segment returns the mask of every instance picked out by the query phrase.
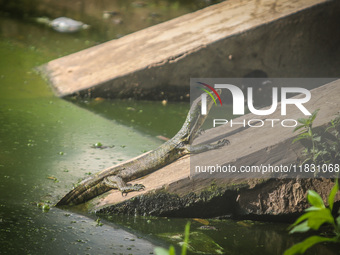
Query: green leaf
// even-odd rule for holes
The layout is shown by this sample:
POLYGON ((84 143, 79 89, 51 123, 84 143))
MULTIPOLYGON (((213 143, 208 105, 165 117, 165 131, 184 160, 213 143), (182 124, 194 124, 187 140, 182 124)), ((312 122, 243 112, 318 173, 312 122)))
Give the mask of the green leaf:
POLYGON ((322 151, 319 151, 314 155, 313 160, 316 161, 317 160, 319 156, 323 154, 323 152, 322 151))
POLYGON ((184 243, 182 247, 182 251, 181 253, 182 255, 186 255, 188 243, 189 242, 190 226, 190 222, 187 222, 186 227, 185 225, 185 230, 184 243))
POLYGON ((312 206, 304 210, 305 212, 314 211, 322 210, 323 208, 312 206))
POLYGON ((301 164, 301 166, 305 166, 304 165, 309 163, 312 159, 313 158, 308 157, 310 158, 306 158, 301 164))
POLYGON ((318 109, 314 111, 310 117, 310 121, 313 122, 315 119, 317 115, 317 114, 320 109, 318 109))
POLYGON ((309 133, 306 132, 304 133, 299 134, 299 137, 308 138, 310 137, 309 133))
POLYGON ((333 238, 331 238, 316 236, 312 236, 308 238, 304 240, 304 241, 297 244, 296 244, 284 252, 284 255, 289 255, 300 254, 304 253, 307 249, 314 245, 318 243, 325 242, 333 242, 337 241, 333 238))
POLYGON ((332 212, 333 209, 334 199, 336 194, 339 190, 338 178, 337 180, 336 178, 336 182, 329 194, 328 199, 329 207, 332 212))
POLYGON ((298 137, 296 138, 292 141, 292 145, 293 144, 298 141, 304 138, 298 137))
POLYGON ((170 255, 170 252, 167 250, 161 247, 158 247, 154 248, 154 253, 157 255, 170 255))
POLYGON ((300 140, 303 139, 308 139, 309 138, 309 134, 307 133, 303 133, 299 135, 298 134, 297 138, 294 139, 292 143, 296 143, 295 142, 300 140))
POLYGON ((306 125, 307 121, 307 119, 301 118, 300 117, 297 121, 302 124, 306 125))
POLYGON ((172 244, 169 248, 169 255, 176 255, 175 249, 173 245, 172 244))
POLYGON ((318 230, 322 224, 327 223, 334 224, 334 219, 332 215, 330 210, 327 208, 325 208, 318 211, 310 212, 311 214, 307 221, 309 227, 315 230, 318 230))
POLYGON ((302 222, 308 219, 314 212, 310 212, 306 213, 302 215, 291 225, 290 225, 288 229, 290 229, 302 222))
POLYGON ((310 228, 308 225, 308 221, 306 221, 294 227, 289 233, 290 234, 298 232, 306 232, 311 229, 310 228))
POLYGON ((298 126, 292 131, 295 132, 300 129, 304 127, 304 125, 299 125, 301 126, 298 126))
POLYGON ((314 136, 313 140, 314 138, 314 141, 319 142, 321 141, 321 136, 314 136))
POLYGON ((313 133, 312 135, 312 129, 310 127, 308 130, 308 136, 311 137, 312 137, 313 133))
MULTIPOLYGON (((318 229, 322 224, 327 223, 334 224, 334 219, 331 214, 330 210, 327 208, 320 208, 320 210, 318 210, 310 211, 302 215, 289 227, 290 229, 296 226, 300 223, 306 220, 307 223, 310 228, 314 229, 318 229)), ((303 226, 300 227, 302 228, 295 229, 294 232, 298 232, 299 229, 304 230, 303 226)), ((304 232, 306 231, 302 231, 300 232, 304 232)))
POLYGON ((312 190, 308 190, 308 194, 307 198, 309 203, 313 206, 321 208, 325 208, 325 206, 322 199, 318 193, 312 190))
POLYGON ((339 228, 340 226, 340 217, 339 215, 336 219, 337 225, 339 228))

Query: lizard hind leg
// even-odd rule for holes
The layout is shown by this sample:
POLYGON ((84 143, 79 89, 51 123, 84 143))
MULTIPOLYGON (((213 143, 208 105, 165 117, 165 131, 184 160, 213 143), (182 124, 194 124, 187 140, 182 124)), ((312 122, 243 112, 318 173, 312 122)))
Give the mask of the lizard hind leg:
POLYGON ((134 191, 139 191, 144 189, 146 187, 142 184, 135 184, 133 185, 125 183, 121 177, 117 176, 111 176, 104 178, 103 183, 107 186, 112 189, 117 189, 122 192, 123 197, 125 193, 126 196, 127 194, 128 193, 134 191))

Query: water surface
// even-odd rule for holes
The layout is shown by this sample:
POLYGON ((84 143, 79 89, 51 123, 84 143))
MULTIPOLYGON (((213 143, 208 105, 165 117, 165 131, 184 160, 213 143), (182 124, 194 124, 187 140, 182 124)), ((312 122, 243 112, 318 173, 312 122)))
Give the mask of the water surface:
POLYGON ((98 216, 65 211, 53 207, 54 203, 72 188, 73 184, 86 176, 155 148, 164 142, 156 136, 172 137, 181 126, 188 110, 188 103, 169 103, 165 106, 158 102, 139 102, 128 100, 65 100, 55 97, 46 82, 34 72, 34 68, 56 58, 97 44, 107 40, 117 38, 125 34, 202 7, 204 1, 197 1, 197 5, 192 5, 190 1, 151 1, 140 2, 126 1, 100 1, 92 6, 86 1, 79 1, 84 7, 75 10, 62 1, 54 2, 54 6, 50 6, 44 1, 34 1, 39 8, 22 5, 23 10, 14 12, 7 6, 6 12, 1 12, 0 23, 0 205, 0 254, 152 254, 154 246, 161 245, 166 247, 172 244, 178 245, 182 238, 181 234, 187 221, 192 221, 192 244, 194 253, 257 254, 281 254, 287 247, 302 239, 288 236, 286 230, 287 224, 243 222, 228 220, 209 220, 209 224, 215 227, 215 230, 203 230, 201 222, 190 219, 174 219, 147 217, 123 216, 102 217, 99 221, 98 216), (76 18, 92 25, 92 29, 75 34, 60 34, 43 25, 35 23, 33 18, 38 15, 58 16, 62 13, 69 16, 74 14, 76 18), (117 9, 120 15, 103 20, 102 15, 104 11, 117 9), (109 147, 105 149, 92 148, 97 142, 109 147), (48 205, 50 210, 43 210, 42 205, 48 205))

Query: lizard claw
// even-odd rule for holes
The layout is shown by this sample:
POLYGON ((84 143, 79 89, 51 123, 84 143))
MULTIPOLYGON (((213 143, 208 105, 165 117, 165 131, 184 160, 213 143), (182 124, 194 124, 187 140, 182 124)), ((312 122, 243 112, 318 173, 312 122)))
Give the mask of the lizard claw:
POLYGON ((128 193, 134 191, 138 191, 146 189, 144 188, 146 187, 142 184, 135 184, 133 185, 127 185, 127 186, 122 192, 122 196, 127 196, 128 193))
POLYGON ((230 141, 227 139, 224 139, 220 140, 216 143, 221 146, 228 145, 230 144, 230 141))
POLYGON ((134 187, 136 191, 143 190, 145 189, 145 186, 142 184, 134 184, 134 186, 132 187, 134 187))

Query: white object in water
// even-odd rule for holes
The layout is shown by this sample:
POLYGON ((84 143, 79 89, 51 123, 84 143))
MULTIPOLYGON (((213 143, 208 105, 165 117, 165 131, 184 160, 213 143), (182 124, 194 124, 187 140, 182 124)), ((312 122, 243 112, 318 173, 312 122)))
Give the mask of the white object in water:
POLYGON ((66 17, 60 17, 51 21, 50 24, 54 30, 59 31, 57 32, 69 33, 76 32, 82 29, 86 29, 90 26, 79 21, 74 20, 66 17))

